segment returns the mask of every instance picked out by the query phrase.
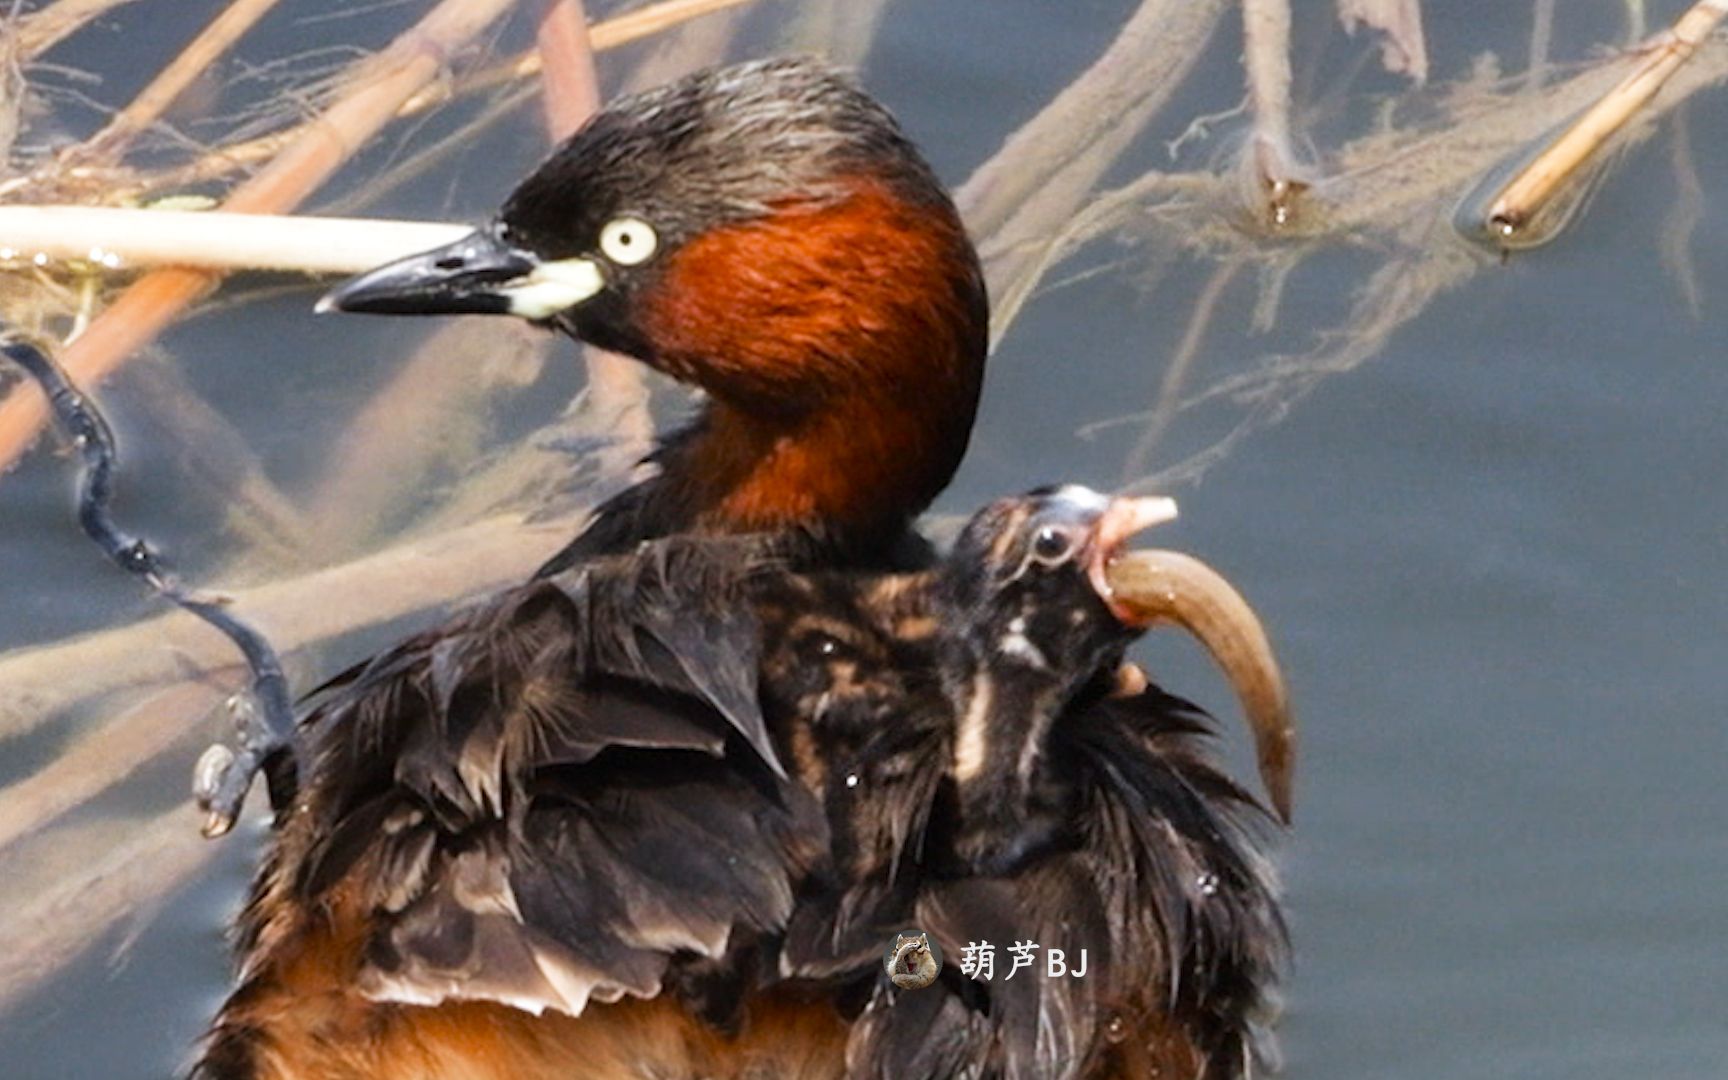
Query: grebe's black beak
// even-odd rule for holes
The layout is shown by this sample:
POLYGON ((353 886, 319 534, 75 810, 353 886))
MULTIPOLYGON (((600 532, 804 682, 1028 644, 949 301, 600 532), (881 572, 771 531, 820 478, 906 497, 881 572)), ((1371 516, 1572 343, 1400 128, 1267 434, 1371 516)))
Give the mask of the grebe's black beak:
POLYGON ((392 262, 345 282, 319 300, 315 310, 384 314, 510 314, 533 320, 543 320, 589 299, 605 288, 605 279, 597 261, 581 257, 547 261, 502 241, 495 227, 480 229, 448 245, 392 262))

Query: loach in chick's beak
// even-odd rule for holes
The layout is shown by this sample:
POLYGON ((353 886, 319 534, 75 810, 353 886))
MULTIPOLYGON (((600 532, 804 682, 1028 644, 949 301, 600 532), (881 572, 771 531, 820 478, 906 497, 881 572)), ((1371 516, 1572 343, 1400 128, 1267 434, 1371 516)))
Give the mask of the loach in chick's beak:
POLYGON ((1175 504, 1169 499, 1117 497, 1098 520, 1088 575, 1099 595, 1119 620, 1138 631, 1171 623, 1193 634, 1219 666, 1238 696, 1253 737, 1258 767, 1274 809, 1284 823, 1291 821, 1297 734, 1281 670, 1260 620, 1242 595, 1219 573, 1191 555, 1159 549, 1126 550, 1127 542, 1145 527, 1175 518, 1175 504))

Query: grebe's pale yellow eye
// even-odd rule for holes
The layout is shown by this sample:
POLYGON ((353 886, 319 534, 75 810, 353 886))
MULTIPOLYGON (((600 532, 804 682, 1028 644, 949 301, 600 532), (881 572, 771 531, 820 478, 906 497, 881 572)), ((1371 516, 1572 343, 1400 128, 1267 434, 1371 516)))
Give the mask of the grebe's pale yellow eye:
POLYGON ((600 252, 614 264, 627 267, 640 265, 652 257, 658 249, 658 236, 652 226, 639 218, 624 215, 609 222, 602 228, 599 237, 600 252))

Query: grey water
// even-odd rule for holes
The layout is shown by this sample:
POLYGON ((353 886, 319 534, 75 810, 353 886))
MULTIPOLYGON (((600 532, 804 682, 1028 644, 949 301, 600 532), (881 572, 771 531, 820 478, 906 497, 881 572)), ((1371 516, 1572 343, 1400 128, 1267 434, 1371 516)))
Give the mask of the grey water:
MULTIPOLYGON (((1281 1030, 1288 1076, 1316 1080, 1713 1080, 1728 1070, 1728 269, 1728 89, 1696 96, 1683 113, 1704 199, 1691 244, 1702 301, 1691 308, 1660 245, 1678 189, 1668 126, 1624 158, 1569 230, 1548 246, 1485 266, 1400 328, 1372 361, 1320 382, 1174 494, 1183 514, 1157 541, 1201 556, 1234 579, 1268 624, 1290 679, 1304 737, 1294 839, 1282 849, 1296 957, 1281 1030)), ((1087 426, 1151 407, 1210 265, 1194 259, 1155 269, 1135 260, 1133 245, 1110 246, 1050 278, 996 350, 969 460, 936 510, 962 513, 991 497, 1056 479, 1118 486, 1143 425, 1087 426)), ((243 827, 180 892, 143 908, 0 1015, 0 1075, 11 1077, 167 1076, 179 1068, 229 982, 223 928, 240 903, 260 833, 243 827)), ((1127 0, 894 0, 860 63, 861 74, 956 185, 1099 54, 1135 6, 1127 0)), ((220 410, 283 491, 305 492, 343 422, 384 383, 418 326, 310 317, 313 285, 184 323, 163 340, 195 388, 220 410)), ((82 543, 69 516, 70 461, 42 447, 0 482, 0 653, 142 618, 154 604, 82 543)), ((121 516, 171 550, 192 575, 216 569, 235 543, 222 514, 120 379, 103 396, 126 445, 121 516)), ((1378 253, 1341 244, 1296 266, 1272 331, 1251 331, 1252 278, 1227 290, 1198 356, 1198 385, 1271 354, 1302 352, 1360 288, 1378 253)), ((79 93, 121 104, 219 5, 156 2, 123 8, 48 57, 103 76, 79 93)), ((535 116, 525 113, 367 211, 477 221, 539 156, 535 116)), ((1514 72, 1529 52, 1531 4, 1453 0, 1426 5, 1433 82, 1459 79, 1489 50, 1514 72)), ((1337 33, 1330 3, 1296 2, 1298 99, 1399 93, 1370 42, 1337 33)), ((307 48, 384 40, 420 8, 390 4, 334 23, 309 17, 330 5, 288 4, 245 43, 224 74, 307 48)), ((1170 108, 1136 148, 1137 168, 1156 166, 1189 119, 1240 100, 1240 38, 1228 18, 1170 108)), ((1201 656, 1179 639, 1156 637, 1139 654, 1157 678, 1230 720, 1234 707, 1201 656)), ((1577 59, 1622 37, 1623 3, 1591 0, 1558 6, 1553 54, 1577 59)), ((87 816, 155 812, 187 779, 195 744, 147 766, 87 816)), ((501 424, 523 434, 556 413, 579 383, 567 347, 501 424)), ((798 5, 763 2, 741 22, 732 58, 780 50, 798 5)), ((1239 418, 1202 412, 1178 417, 1152 468, 1205 448, 1239 418)), ((50 729, 0 744, 0 782, 12 783, 53 758, 67 735, 50 729)), ((327 672, 401 630, 396 626, 321 657, 327 672)), ((644 54, 637 48, 601 57, 608 89, 644 54)), ((1652 26, 1673 19, 1684 3, 1649 3, 1652 26)), ((68 106, 61 121, 74 137, 93 122, 68 106)))

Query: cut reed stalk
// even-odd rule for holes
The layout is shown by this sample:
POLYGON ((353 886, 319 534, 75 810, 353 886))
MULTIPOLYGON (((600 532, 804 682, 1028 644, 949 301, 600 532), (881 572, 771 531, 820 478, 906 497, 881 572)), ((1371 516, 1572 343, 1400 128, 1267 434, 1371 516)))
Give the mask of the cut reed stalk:
POLYGON ((465 226, 438 223, 205 211, 184 211, 68 206, 0 206, 0 263, 41 261, 88 263, 94 268, 123 269, 175 266, 224 271, 267 270, 322 274, 357 273, 391 260, 453 241, 469 231, 465 226))
POLYGON ((576 131, 599 107, 601 96, 593 49, 588 33, 586 16, 579 0, 539 0, 541 9, 536 28, 536 52, 542 62, 542 106, 549 141, 556 144, 576 131))
POLYGON ((1289 0, 1243 0, 1243 20, 1245 44, 1244 60, 1253 129, 1249 166, 1253 172, 1258 198, 1264 204, 1263 220, 1273 229, 1286 225, 1295 211, 1295 202, 1310 185, 1296 177, 1292 160, 1290 114, 1292 75, 1289 55, 1291 20, 1289 0))

